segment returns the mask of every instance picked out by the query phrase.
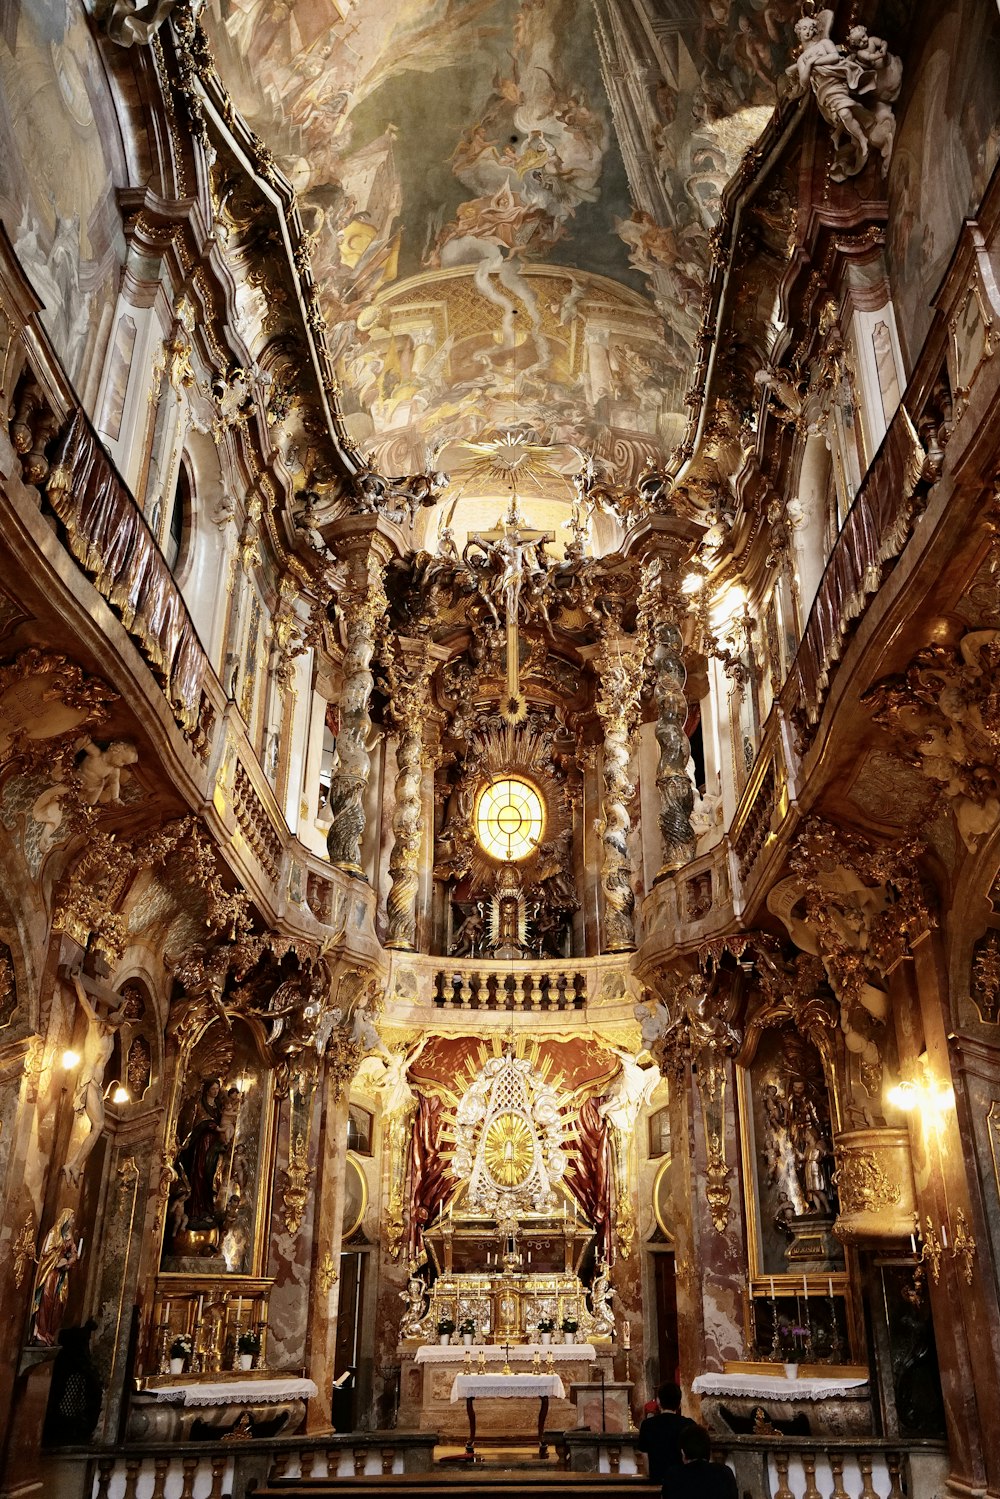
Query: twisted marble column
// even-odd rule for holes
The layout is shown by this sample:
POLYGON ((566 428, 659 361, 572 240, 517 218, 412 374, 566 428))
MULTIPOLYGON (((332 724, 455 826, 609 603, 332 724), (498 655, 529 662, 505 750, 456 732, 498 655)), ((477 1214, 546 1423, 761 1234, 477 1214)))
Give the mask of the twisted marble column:
POLYGON ((419 885, 419 865, 422 836, 421 819, 423 764, 423 730, 427 701, 427 687, 433 663, 428 654, 425 643, 415 643, 420 654, 409 650, 407 665, 392 673, 391 714, 398 733, 393 842, 389 865, 390 887, 387 897, 387 947, 412 952, 416 942, 416 904, 419 885))
POLYGON ((627 844, 631 823, 628 808, 636 790, 630 774, 633 732, 638 717, 643 665, 625 636, 615 640, 605 639, 598 661, 599 687, 596 707, 604 730, 603 763, 602 841, 603 845, 602 883, 604 904, 604 952, 631 951, 635 945, 634 906, 631 860, 627 844))
POLYGON ((695 858, 697 840, 690 820, 694 805, 694 789, 687 773, 690 745, 684 730, 688 709, 685 692, 686 670, 683 660, 683 641, 676 614, 668 600, 662 600, 656 616, 651 622, 654 695, 657 713, 655 734, 659 747, 656 783, 660 798, 659 822, 662 836, 663 858, 658 878, 676 871, 695 858))
POLYGON ((352 873, 361 874, 361 841, 365 825, 363 800, 371 770, 370 739, 372 724, 369 708, 373 679, 371 661, 375 650, 375 628, 388 609, 383 583, 381 560, 366 550, 353 557, 348 585, 339 601, 345 617, 346 649, 343 664, 344 685, 340 704, 341 727, 337 745, 337 763, 330 785, 329 804, 332 820, 328 835, 328 850, 331 863, 352 873))

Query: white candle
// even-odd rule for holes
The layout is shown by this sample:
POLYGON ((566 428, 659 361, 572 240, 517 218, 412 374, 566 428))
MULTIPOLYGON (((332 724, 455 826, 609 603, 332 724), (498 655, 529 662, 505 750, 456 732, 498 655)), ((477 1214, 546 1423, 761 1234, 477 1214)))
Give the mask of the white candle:
POLYGON ((943 1221, 942 1223, 941 1228, 942 1246, 946 1251, 948 1248, 948 1240, 946 1227, 943 1221))
POLYGON ((163 1318, 164 1324, 169 1325, 171 1305, 171 1301, 167 1300, 164 1307, 163 1318))
POLYGON ((775 1292, 774 1279, 772 1274, 770 1277, 770 1297, 772 1301, 775 1299, 775 1292))
POLYGON ((803 1295, 807 1302, 808 1298, 807 1279, 805 1274, 803 1276, 803 1295))
POLYGON ((833 1294, 832 1277, 828 1277, 828 1295, 832 1300, 833 1294))
POLYGON ((916 1244, 915 1235, 911 1233, 910 1237, 911 1249, 911 1253, 916 1254, 916 1244))
POLYGON ((623 1326, 623 1346, 625 1350, 630 1350, 630 1324, 627 1320, 623 1326))
POLYGON ((242 1303, 243 1299, 241 1295, 238 1299, 236 1318, 238 1325, 241 1317, 242 1307, 242 1303))
POLYGON ((200 1321, 202 1314, 204 1299, 204 1295, 199 1296, 197 1311, 197 1317, 200 1321))
POLYGON ((527 1256, 527 1262, 530 1266, 531 1262, 531 1252, 529 1249, 527 1256))

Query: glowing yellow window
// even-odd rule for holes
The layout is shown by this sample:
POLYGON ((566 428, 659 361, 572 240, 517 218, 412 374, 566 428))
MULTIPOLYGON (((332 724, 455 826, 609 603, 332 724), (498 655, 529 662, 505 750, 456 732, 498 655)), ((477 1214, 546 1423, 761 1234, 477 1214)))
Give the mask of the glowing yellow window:
POLYGON ((538 792, 528 783, 518 779, 506 777, 494 781, 482 791, 476 808, 475 825, 478 838, 485 851, 497 860, 514 861, 523 859, 533 852, 541 840, 544 824, 544 808, 538 792))

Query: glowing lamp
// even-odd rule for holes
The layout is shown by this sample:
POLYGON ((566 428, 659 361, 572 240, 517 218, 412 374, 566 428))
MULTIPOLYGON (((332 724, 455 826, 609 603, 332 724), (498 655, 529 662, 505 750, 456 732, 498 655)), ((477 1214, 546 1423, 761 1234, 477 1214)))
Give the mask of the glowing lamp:
POLYGON ((63 1052, 61 1061, 63 1068, 67 1070, 71 1070, 77 1066, 81 1060, 79 1053, 72 1049, 67 1049, 63 1052))

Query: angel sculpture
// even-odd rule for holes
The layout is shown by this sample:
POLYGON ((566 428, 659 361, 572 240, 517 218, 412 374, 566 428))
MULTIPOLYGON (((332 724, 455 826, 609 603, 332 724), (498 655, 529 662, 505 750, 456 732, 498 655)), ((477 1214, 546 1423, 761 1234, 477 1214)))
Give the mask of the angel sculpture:
POLYGON ((798 56, 785 72, 792 82, 792 95, 802 95, 811 87, 822 115, 834 129, 835 160, 830 172, 831 181, 840 182, 861 172, 873 145, 881 152, 883 176, 887 172, 895 131, 895 120, 890 104, 899 94, 902 70, 899 59, 890 54, 883 39, 870 37, 864 27, 852 27, 846 48, 838 46, 830 36, 834 12, 824 8, 814 16, 802 16, 793 28, 802 46, 798 56))

